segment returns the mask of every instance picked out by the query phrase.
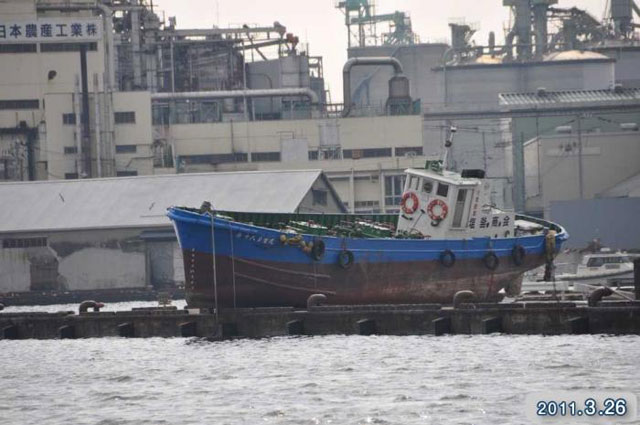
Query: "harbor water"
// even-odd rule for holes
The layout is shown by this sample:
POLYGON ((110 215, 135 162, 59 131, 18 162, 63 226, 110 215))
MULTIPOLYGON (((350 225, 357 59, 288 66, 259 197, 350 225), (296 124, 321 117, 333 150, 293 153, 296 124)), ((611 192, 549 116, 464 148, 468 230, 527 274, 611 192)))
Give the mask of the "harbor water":
MULTIPOLYGON (((464 424, 527 423, 524 402, 527 394, 536 391, 591 391, 623 390, 640 394, 638 363, 640 356, 640 336, 469 336, 440 337, 344 336, 298 337, 212 342, 200 339, 130 339, 38 340, 0 341, 0 362, 2 369, 0 396, 0 424, 163 424, 436 424, 449 423, 464 424)), ((67 310, 78 306, 31 307, 39 311, 67 310)), ((145 303, 112 304, 111 309, 131 308, 145 303)))

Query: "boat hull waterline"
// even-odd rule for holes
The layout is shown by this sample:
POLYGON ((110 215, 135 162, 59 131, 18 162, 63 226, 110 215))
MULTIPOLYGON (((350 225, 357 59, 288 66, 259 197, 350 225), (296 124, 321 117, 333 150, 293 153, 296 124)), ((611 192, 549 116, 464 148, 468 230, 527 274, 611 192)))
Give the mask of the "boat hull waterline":
MULTIPOLYGON (((183 254, 185 273, 185 290, 188 306, 195 308, 212 308, 217 302, 218 308, 287 306, 304 307, 310 294, 325 294, 329 304, 388 304, 451 303, 456 292, 463 290, 473 290, 477 301, 496 301, 501 298, 500 291, 504 289, 511 294, 519 293, 524 272, 545 264, 545 236, 541 234, 511 238, 493 239, 484 237, 464 240, 370 239, 326 236, 300 235, 307 244, 322 241, 325 247, 324 253, 320 259, 315 259, 297 245, 281 242, 282 231, 227 220, 216 216, 214 223, 210 214, 171 208, 168 215, 173 221, 183 254), (499 259, 495 270, 488 269, 484 258, 490 251, 499 259), (524 259, 516 264, 513 255, 515 246, 521 246, 525 252, 524 259), (445 250, 453 253, 455 260, 448 268, 441 259, 445 250), (344 252, 349 252, 352 260, 345 267, 344 252), (215 280, 214 275, 214 260, 212 238, 215 242, 215 280), (343 254, 342 265, 338 259, 343 254)), ((556 253, 568 236, 562 228, 555 238, 556 253)))

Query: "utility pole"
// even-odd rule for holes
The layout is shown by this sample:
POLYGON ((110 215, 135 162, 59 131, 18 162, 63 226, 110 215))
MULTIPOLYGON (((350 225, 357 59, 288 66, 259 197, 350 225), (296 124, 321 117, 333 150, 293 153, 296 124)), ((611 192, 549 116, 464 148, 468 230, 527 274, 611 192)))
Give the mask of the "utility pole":
POLYGON ((582 117, 581 114, 577 114, 577 123, 578 145, 578 162, 579 184, 579 195, 581 200, 585 199, 584 198, 583 169, 583 156, 582 133, 582 125, 581 121, 582 117))

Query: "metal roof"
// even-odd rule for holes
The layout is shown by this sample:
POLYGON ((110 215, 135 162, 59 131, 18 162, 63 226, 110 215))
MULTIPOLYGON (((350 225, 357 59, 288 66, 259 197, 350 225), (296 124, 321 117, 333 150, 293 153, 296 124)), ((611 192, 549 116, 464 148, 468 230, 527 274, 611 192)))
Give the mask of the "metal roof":
POLYGON ((501 106, 528 107, 555 106, 591 103, 595 103, 636 102, 640 102, 640 89, 636 88, 622 88, 624 89, 606 90, 582 90, 560 91, 543 91, 532 93, 503 93, 499 95, 499 102, 501 106))
POLYGON ((332 196, 338 197, 321 170, 298 170, 294 171, 274 171, 167 175, 76 180, 0 183, 0 232, 60 231, 65 230, 161 226, 167 226, 171 223, 165 215, 166 209, 171 206, 199 207, 203 201, 210 201, 217 210, 286 213, 295 212, 316 181, 321 178, 328 186, 332 196))

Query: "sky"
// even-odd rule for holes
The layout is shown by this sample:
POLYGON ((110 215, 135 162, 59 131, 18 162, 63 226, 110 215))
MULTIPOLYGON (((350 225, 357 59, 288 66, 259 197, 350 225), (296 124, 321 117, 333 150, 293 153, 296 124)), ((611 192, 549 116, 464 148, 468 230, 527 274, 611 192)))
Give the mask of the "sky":
MULTIPOLYGON (((154 5, 161 16, 177 16, 177 28, 206 28, 216 25, 221 27, 238 26, 243 24, 269 26, 276 21, 287 27, 287 31, 296 34, 303 43, 308 43, 310 55, 323 57, 326 86, 330 89, 333 102, 341 102, 342 84, 342 67, 347 58, 347 33, 342 12, 334 7, 338 0, 153 0, 154 5)), ((509 9, 502 6, 502 0, 377 0, 376 7, 377 14, 390 13, 396 10, 408 12, 412 19, 413 31, 419 35, 422 42, 440 42, 450 40, 448 22, 464 19, 467 23, 476 25, 480 29, 474 38, 476 44, 487 44, 489 31, 495 31, 499 44, 503 38, 504 30, 509 20, 509 9)), ((607 0, 559 0, 558 7, 579 7, 587 10, 600 20, 604 16, 607 0)))

